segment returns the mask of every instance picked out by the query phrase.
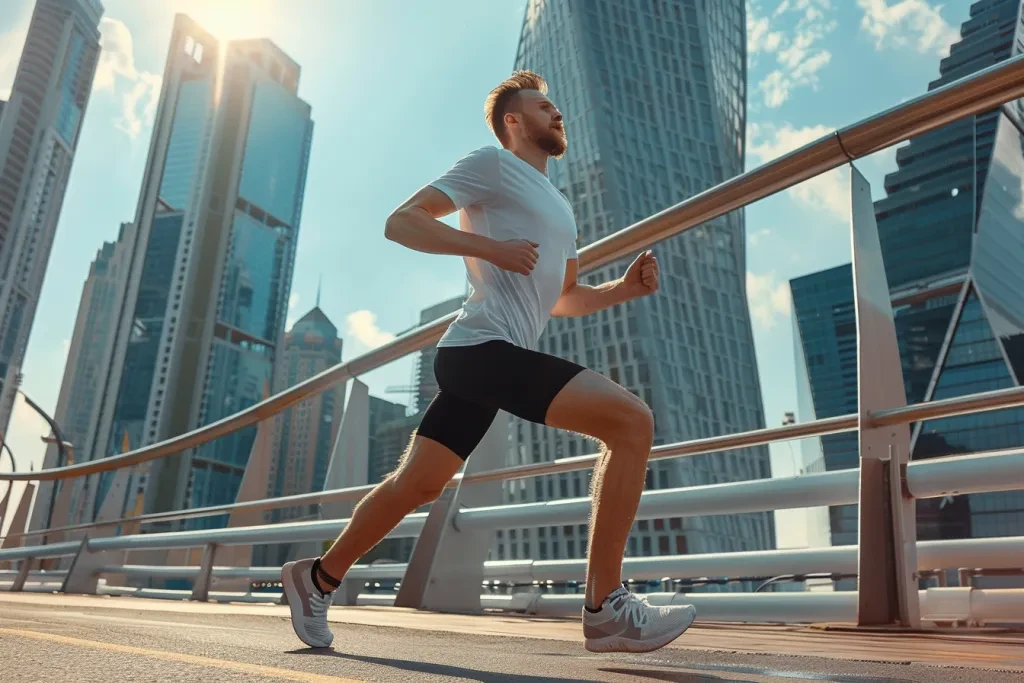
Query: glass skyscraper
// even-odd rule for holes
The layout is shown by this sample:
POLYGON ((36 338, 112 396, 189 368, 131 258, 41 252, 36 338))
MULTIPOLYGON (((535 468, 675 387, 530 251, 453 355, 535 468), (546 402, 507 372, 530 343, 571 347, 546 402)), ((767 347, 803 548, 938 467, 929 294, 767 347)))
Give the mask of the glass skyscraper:
MULTIPOLYGON (((54 417, 60 426, 65 440, 73 444, 74 454, 79 460, 93 450, 94 427, 99 415, 101 393, 109 371, 108 353, 118 321, 118 317, 126 286, 135 229, 134 224, 126 223, 120 226, 117 242, 104 242, 92 263, 82 293, 54 417)), ((95 478, 40 483, 33 514, 32 528, 44 528, 78 523, 91 507, 95 492, 95 478), (76 487, 67 520, 56 520, 49 517, 55 492, 68 485, 76 487)), ((48 468, 69 464, 60 461, 57 447, 51 444, 47 449, 43 465, 48 468)))
MULTIPOLYGON (((563 113, 570 146, 565 157, 550 163, 550 180, 573 203, 582 247, 742 172, 745 152, 746 80, 745 8, 742 0, 707 3, 688 0, 629 2, 622 0, 531 0, 527 5, 515 67, 536 71, 549 82, 550 96, 563 113)), ((553 319, 538 349, 574 360, 610 377, 646 401, 655 412, 657 445, 764 427, 764 417, 745 288, 745 236, 743 212, 735 212, 654 247, 661 264, 661 288, 657 294, 580 319, 553 319)), ((628 543, 631 556, 772 548, 775 543, 773 516, 766 513, 721 517, 639 521, 628 543)), ((754 448, 726 453, 650 463, 647 488, 681 487, 771 476, 767 448, 754 448)), ((495 559, 580 557, 586 553, 586 525, 499 531, 495 547, 495 559)), ((593 442, 513 419, 511 464, 546 461, 595 451, 593 442)), ((577 472, 508 483, 505 494, 511 503, 589 495, 589 472, 577 472)), ((628 259, 582 277, 592 285, 621 276, 628 259)))
MULTIPOLYGON (((959 121, 914 139, 897 151, 898 170, 885 179, 887 197, 874 204, 899 343, 907 402, 915 403, 1016 386, 1024 375, 1024 232, 1020 229, 1024 218, 1024 135, 1022 105, 1019 100, 995 110, 959 121)), ((940 65, 940 77, 928 86, 932 90, 1020 53, 1022 47, 1021 0, 987 0, 973 4, 958 41, 940 65)), ((1015 534, 1024 524, 1024 492, 999 492, 917 502, 920 539, 998 536, 1015 534)), ((1024 409, 1018 408, 912 424, 912 458, 921 459, 1024 445, 1024 409)), ((856 392, 856 381, 846 377, 845 393, 856 392)))
POLYGON ((98 0, 37 0, 9 100, 0 104, 0 432, 6 431, 37 306, 95 74, 100 48, 98 27, 104 9, 98 0))
MULTIPOLYGON (((851 266, 849 264, 792 280, 790 284, 793 307, 794 342, 796 347, 799 421, 804 422, 858 412, 856 319, 851 266)), ((800 448, 820 448, 826 471, 856 468, 860 465, 857 433, 842 433, 801 441, 800 448)), ((853 545, 857 543, 857 507, 853 505, 831 506, 829 515, 832 545, 853 545)))
MULTIPOLYGON (((290 408, 277 417, 273 457, 270 467, 267 497, 277 497, 307 493, 323 489, 332 450, 340 424, 344 405, 345 384, 341 384, 290 408)), ((318 304, 296 322, 286 335, 282 367, 276 378, 275 393, 283 391, 340 363, 343 343, 335 326, 321 309, 318 304)), ((267 516, 275 522, 309 514, 306 508, 289 508, 268 512, 267 516)))
MULTIPOLYGON (((119 334, 112 352, 112 377, 107 386, 95 458, 118 452, 126 433, 132 448, 155 442, 223 418, 262 400, 273 381, 284 330, 313 127, 309 106, 297 96, 300 67, 267 39, 221 43, 184 15, 176 17, 136 222, 139 227, 132 277, 122 311, 119 334)), ((146 511, 210 505, 234 501, 256 432, 254 427, 153 464, 155 477, 143 467, 136 488, 145 492, 146 511)))

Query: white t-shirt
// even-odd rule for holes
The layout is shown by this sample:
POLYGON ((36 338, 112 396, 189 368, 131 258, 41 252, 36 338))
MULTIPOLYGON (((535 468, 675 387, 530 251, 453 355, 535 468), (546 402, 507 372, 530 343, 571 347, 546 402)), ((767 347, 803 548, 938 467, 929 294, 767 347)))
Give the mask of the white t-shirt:
POLYGON ((552 185, 547 176, 508 150, 488 146, 470 153, 431 185, 449 196, 458 210, 460 229, 497 240, 527 239, 539 244, 537 265, 528 276, 505 270, 481 259, 465 258, 470 288, 469 296, 460 313, 439 342, 439 347, 468 346, 494 340, 504 340, 524 348, 534 348, 562 291, 567 260, 577 258, 577 228, 571 205, 564 195, 552 185))

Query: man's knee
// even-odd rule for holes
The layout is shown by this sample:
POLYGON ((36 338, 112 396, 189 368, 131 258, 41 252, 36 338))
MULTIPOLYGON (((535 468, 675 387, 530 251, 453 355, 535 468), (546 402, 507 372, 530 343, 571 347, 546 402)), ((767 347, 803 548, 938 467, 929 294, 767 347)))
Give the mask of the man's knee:
POLYGON ((601 420, 603 433, 596 435, 611 448, 633 448, 649 450, 654 438, 654 416, 649 407, 642 401, 630 395, 630 400, 624 400, 608 415, 601 420))
POLYGON ((444 490, 447 482, 440 482, 401 468, 390 475, 389 481, 395 492, 405 499, 415 502, 417 507, 435 501, 444 490))

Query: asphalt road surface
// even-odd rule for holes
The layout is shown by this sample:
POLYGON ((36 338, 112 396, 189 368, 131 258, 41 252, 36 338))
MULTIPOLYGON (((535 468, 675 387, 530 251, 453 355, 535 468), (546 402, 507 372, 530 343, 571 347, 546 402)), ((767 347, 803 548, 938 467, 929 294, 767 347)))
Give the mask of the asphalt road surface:
MULTIPOLYGON (((737 651, 735 634, 712 627, 696 627, 674 646, 646 655, 594 655, 586 652, 577 638, 578 623, 550 620, 429 615, 430 621, 407 627, 372 625, 373 621, 395 624, 387 610, 333 608, 332 613, 356 614, 354 622, 332 624, 337 637, 331 650, 308 650, 296 639, 281 607, 239 607, 121 598, 88 598, 69 596, 0 596, 0 682, 69 681, 333 681, 473 681, 523 683, 546 681, 661 681, 691 683, 707 681, 833 681, 839 683, 903 682, 907 681, 1024 682, 1024 659, 1014 663, 1014 655, 985 655, 985 646, 964 644, 974 655, 961 663, 947 654, 951 645, 940 645, 934 654, 902 658, 880 651, 877 658, 863 655, 863 647, 839 634, 830 641, 839 658, 825 658, 814 634, 807 634, 807 651, 801 655, 759 654, 737 651), (467 629, 461 620, 490 620, 491 627, 467 629), (704 646, 717 640, 723 643, 722 650, 704 646), (537 632, 540 637, 522 637, 523 632, 537 632), (501 635, 505 623, 514 635, 501 635)), ((765 652, 799 650, 799 638, 788 632, 788 646, 765 641, 765 652)), ((403 619, 419 619, 414 612, 403 619)), ((754 640, 756 631, 743 637, 754 640)))

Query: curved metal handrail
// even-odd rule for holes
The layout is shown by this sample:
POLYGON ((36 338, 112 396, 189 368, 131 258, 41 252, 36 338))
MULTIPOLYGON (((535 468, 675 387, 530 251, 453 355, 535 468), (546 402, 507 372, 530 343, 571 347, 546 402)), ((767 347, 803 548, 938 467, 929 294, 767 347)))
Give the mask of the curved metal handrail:
MULTIPOLYGON (((938 128, 964 117, 984 112, 1024 96, 1024 55, 1017 56, 837 131, 781 157, 731 179, 579 250, 580 273, 589 272, 695 227, 847 163, 938 128)), ((451 314, 423 326, 353 360, 341 364, 242 411, 179 436, 120 455, 32 473, 0 474, 0 480, 53 480, 71 478, 131 466, 181 452, 255 424, 337 384, 405 356, 437 341, 457 314, 451 314)))
MULTIPOLYGON (((358 502, 377 485, 363 485, 351 487, 198 508, 153 513, 101 522, 93 522, 29 531, 8 536, 12 538, 45 536, 54 533, 115 526, 131 523, 171 522, 220 515, 237 511, 251 512, 329 502, 358 502)), ((654 460, 713 453, 783 441, 852 431, 858 427, 858 415, 850 414, 810 422, 730 434, 659 446, 652 449, 649 459, 654 460)), ((508 468, 465 476, 459 472, 446 484, 446 488, 458 487, 461 482, 472 483, 523 478, 590 469, 597 461, 601 454, 587 454, 552 461, 513 466, 508 468)))

